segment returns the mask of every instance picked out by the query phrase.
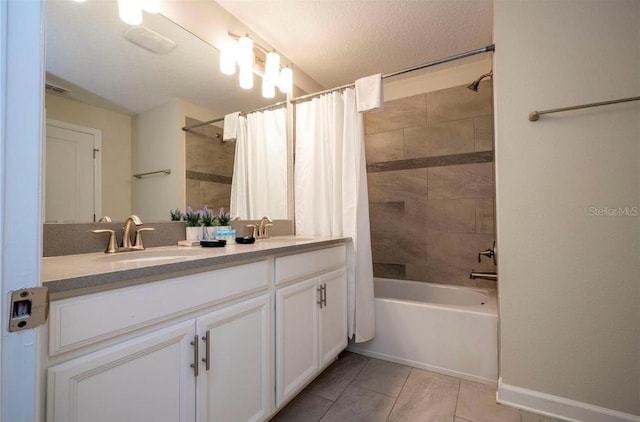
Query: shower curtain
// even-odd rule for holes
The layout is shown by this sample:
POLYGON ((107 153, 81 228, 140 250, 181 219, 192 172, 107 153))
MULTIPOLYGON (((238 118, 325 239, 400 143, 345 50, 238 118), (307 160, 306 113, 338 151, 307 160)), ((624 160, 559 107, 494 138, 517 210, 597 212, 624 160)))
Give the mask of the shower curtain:
POLYGON ((363 118, 356 110, 355 89, 347 89, 343 93, 337 92, 326 94, 296 106, 295 190, 296 234, 303 236, 343 236, 352 238, 352 242, 347 245, 348 309, 349 337, 355 336, 356 343, 372 339, 375 331, 373 280, 364 140, 363 118))
POLYGON ((244 117, 239 117, 231 192, 230 213, 233 217, 239 216, 243 219, 259 219, 265 215, 273 219, 287 219, 287 145, 286 108, 251 113, 244 117))

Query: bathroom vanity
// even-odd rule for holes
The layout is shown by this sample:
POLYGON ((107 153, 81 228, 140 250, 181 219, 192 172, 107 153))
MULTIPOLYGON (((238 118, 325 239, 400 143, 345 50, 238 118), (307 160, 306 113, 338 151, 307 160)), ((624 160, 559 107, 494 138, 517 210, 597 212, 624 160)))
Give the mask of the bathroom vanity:
POLYGON ((117 254, 89 254, 44 258, 43 276, 52 293, 43 360, 46 379, 46 420, 52 422, 73 421, 263 421, 272 416, 334 360, 347 345, 346 239, 301 239, 293 237, 276 237, 250 245, 229 245, 224 248, 155 248, 140 252, 117 254))

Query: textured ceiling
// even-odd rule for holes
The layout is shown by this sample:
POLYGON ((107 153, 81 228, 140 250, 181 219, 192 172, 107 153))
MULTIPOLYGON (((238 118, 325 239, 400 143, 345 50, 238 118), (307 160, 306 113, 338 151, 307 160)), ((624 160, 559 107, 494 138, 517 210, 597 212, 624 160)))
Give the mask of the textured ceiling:
POLYGON ((300 68, 324 87, 329 88, 352 82, 357 78, 377 73, 385 73, 492 44, 492 32, 493 0, 243 0, 215 0, 222 6, 289 58, 300 68))

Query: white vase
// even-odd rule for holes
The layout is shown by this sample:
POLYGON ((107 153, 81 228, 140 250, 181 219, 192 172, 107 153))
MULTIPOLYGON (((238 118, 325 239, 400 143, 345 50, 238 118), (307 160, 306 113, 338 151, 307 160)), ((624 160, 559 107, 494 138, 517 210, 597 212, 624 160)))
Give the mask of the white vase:
POLYGON ((203 239, 208 240, 212 240, 216 238, 216 231, 217 227, 213 226, 204 226, 203 229, 203 239))
POLYGON ((193 241, 198 241, 202 239, 203 233, 203 227, 199 226, 200 227, 186 227, 186 240, 193 241))

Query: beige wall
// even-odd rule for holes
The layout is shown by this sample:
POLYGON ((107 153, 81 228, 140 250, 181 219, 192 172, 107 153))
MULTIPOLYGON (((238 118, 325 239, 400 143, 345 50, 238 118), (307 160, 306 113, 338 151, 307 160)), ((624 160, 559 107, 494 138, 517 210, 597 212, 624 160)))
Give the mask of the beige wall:
POLYGON ((490 53, 484 53, 468 59, 468 62, 461 64, 454 62, 433 67, 425 71, 421 74, 412 73, 406 74, 411 76, 401 76, 385 79, 384 86, 384 100, 388 101, 420 94, 444 89, 462 85, 467 85, 480 76, 488 72, 492 69, 492 57, 490 53))
POLYGON ((124 220, 131 212, 131 117, 123 114, 81 103, 77 101, 54 95, 46 94, 45 103, 47 117, 52 119, 101 130, 102 134, 102 215, 107 215, 116 220, 124 220))
POLYGON ((640 216, 620 215, 619 208, 640 206, 639 164, 640 116, 638 102, 544 116, 534 124, 526 119, 531 111, 640 95, 640 1, 617 1, 521 1, 499 0, 495 1, 495 95, 498 246, 499 250, 500 350, 501 398, 508 396, 510 387, 526 389, 520 398, 536 392, 552 395, 540 397, 544 404, 566 399, 630 414, 640 416, 640 216), (619 215, 597 216, 597 209, 611 208, 619 215))
POLYGON ((184 210, 186 203, 186 190, 185 163, 186 157, 185 144, 186 134, 181 128, 185 126, 187 117, 203 120, 210 120, 220 115, 215 112, 179 99, 175 99, 164 105, 137 115, 133 118, 132 173, 141 173, 166 169, 172 170, 170 175, 161 174, 148 176, 133 181, 132 194, 132 210, 144 219, 154 221, 165 221, 170 218, 169 211, 178 208, 184 210))

